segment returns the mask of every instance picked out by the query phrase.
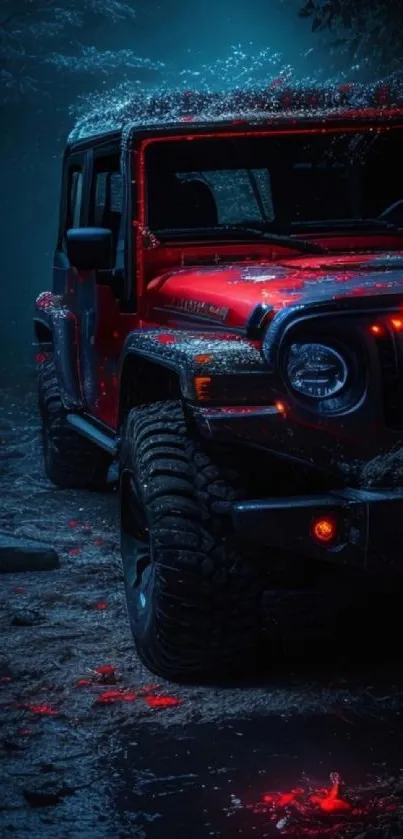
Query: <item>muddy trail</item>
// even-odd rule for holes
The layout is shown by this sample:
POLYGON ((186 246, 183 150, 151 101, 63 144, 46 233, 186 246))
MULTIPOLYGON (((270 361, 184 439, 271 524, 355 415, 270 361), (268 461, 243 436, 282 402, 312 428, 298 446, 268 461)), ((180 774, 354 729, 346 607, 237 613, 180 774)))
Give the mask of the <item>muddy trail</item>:
MULTIPOLYGON (((58 552, 61 567, 50 571, 0 574, 0 835, 34 839, 166 837, 181 839, 289 836, 326 837, 403 837, 403 680, 400 660, 402 599, 400 587, 384 593, 355 583, 332 585, 304 605, 290 600, 293 630, 290 642, 274 666, 263 642, 261 672, 253 683, 178 686, 155 678, 136 659, 128 626, 120 562, 116 489, 100 495, 55 489, 43 475, 38 418, 33 391, 3 392, 0 410, 0 534, 47 543, 58 552)), ((274 615, 282 626, 275 597, 266 596, 267 621, 274 615)))

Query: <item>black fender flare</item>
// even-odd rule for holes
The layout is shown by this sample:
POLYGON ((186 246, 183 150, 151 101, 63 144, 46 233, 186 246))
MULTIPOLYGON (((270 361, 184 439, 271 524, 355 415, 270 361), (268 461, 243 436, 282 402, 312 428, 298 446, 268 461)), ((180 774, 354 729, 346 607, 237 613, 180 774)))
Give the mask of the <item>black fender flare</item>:
POLYGON ((73 312, 62 305, 61 297, 50 292, 43 292, 37 299, 33 321, 34 321, 35 352, 39 358, 43 354, 52 353, 58 379, 61 400, 64 407, 68 410, 76 410, 82 407, 81 385, 79 378, 77 362, 77 321, 73 312))
MULTIPOLYGON (((198 376, 215 376, 251 372, 266 372, 260 349, 244 336, 234 333, 165 329, 160 328, 146 329, 142 328, 129 333, 123 349, 120 368, 120 391, 119 424, 123 419, 127 408, 134 405, 129 393, 136 375, 136 365, 148 365, 151 372, 152 367, 162 369, 171 381, 176 380, 178 389, 175 395, 185 401, 195 402, 196 396, 194 379, 198 376)), ((164 395, 155 391, 155 401, 163 399, 164 395)))

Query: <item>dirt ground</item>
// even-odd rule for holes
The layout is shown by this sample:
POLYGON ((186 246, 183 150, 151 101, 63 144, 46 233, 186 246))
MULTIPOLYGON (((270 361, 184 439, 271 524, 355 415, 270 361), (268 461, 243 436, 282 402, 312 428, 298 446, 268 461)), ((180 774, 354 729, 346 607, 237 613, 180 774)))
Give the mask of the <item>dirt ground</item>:
MULTIPOLYGON (((350 587, 318 599, 318 611, 295 609, 294 637, 286 658, 271 670, 263 650, 261 675, 255 684, 182 686, 156 679, 137 661, 128 627, 119 555, 116 491, 100 494, 57 490, 44 478, 34 394, 17 390, 3 393, 0 414, 0 533, 44 542, 58 550, 61 566, 55 571, 0 574, 0 835, 34 839, 168 837, 186 839, 289 836, 403 837, 402 712, 403 682, 400 665, 400 589, 385 596, 350 587)), ((269 615, 275 607, 268 595, 266 607, 269 615)))

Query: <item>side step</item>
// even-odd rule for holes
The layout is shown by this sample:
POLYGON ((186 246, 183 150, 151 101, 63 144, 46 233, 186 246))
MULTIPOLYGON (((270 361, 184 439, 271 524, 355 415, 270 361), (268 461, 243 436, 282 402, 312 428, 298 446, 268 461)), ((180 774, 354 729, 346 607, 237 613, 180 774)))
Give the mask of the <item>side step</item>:
POLYGON ((67 423, 83 436, 91 440, 96 445, 103 449, 113 457, 117 457, 119 443, 119 439, 111 436, 99 429, 91 422, 76 414, 68 414, 66 418, 67 423))

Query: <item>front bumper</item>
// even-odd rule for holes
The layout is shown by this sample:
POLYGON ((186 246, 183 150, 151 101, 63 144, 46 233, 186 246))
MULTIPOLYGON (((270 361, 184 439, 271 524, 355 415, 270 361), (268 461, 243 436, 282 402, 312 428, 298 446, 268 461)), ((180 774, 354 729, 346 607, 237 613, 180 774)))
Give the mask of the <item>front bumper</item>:
MULTIPOLYGON (((232 518, 236 533, 241 540, 261 546, 315 559, 373 572, 403 572, 403 490, 391 490, 371 491, 347 488, 318 495, 252 500, 234 503, 232 507, 232 518), (312 534, 312 523, 320 517, 331 517, 336 524, 336 537, 330 544, 319 544, 312 534)), ((270 551, 267 556, 270 563, 270 551)))

